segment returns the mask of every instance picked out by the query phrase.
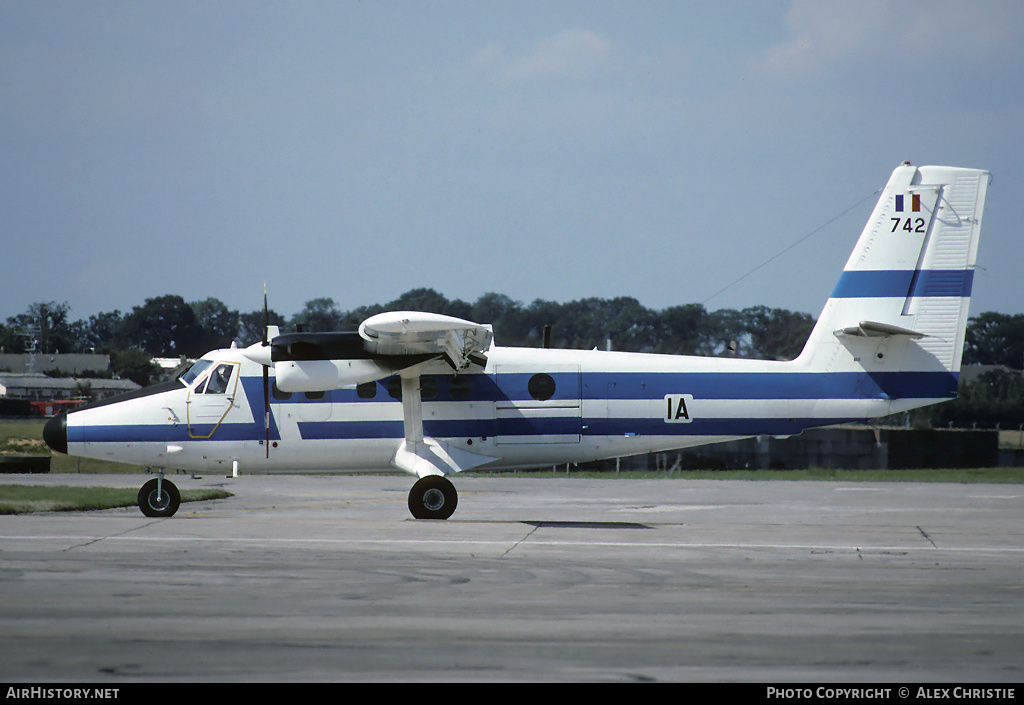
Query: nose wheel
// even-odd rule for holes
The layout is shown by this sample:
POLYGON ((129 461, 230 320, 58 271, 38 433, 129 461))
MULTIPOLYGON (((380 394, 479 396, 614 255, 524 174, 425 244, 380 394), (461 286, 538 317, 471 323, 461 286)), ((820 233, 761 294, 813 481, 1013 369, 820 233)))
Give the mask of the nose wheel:
POLYGON ((458 502, 457 492, 453 484, 445 477, 438 475, 428 475, 418 480, 411 489, 408 500, 408 506, 415 519, 448 519, 454 512, 458 502))
POLYGON ((161 476, 146 482, 140 490, 138 496, 138 504, 143 514, 148 517, 169 517, 175 514, 180 504, 180 494, 175 485, 161 476))

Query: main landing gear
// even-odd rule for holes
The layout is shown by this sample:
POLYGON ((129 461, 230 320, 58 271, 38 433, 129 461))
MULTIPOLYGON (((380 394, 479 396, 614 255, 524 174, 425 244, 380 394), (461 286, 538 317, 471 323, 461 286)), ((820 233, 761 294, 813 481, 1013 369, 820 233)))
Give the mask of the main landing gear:
MULTIPOLYGON (((448 519, 457 508, 458 496, 455 487, 446 477, 438 475, 428 475, 416 481, 409 494, 408 503, 411 514, 418 519, 448 519)), ((171 517, 176 513, 180 505, 180 494, 174 483, 164 478, 162 469, 157 478, 151 479, 143 485, 138 494, 138 505, 145 516, 157 518, 171 517)))
POLYGON ((142 513, 148 517, 169 517, 174 515, 180 506, 180 493, 174 484, 168 480, 164 479, 162 468, 157 478, 150 480, 143 485, 139 492, 137 500, 142 513))
POLYGON ((455 487, 446 477, 438 475, 428 475, 421 478, 413 485, 408 498, 408 506, 413 516, 418 519, 447 519, 453 514, 456 508, 458 499, 455 487))

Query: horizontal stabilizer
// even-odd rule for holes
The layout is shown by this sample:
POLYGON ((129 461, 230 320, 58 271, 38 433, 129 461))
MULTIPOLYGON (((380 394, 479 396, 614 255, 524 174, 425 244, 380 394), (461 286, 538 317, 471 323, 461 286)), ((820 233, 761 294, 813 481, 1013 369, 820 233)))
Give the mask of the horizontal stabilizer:
POLYGON ((919 339, 925 337, 925 334, 914 331, 894 325, 871 321, 862 321, 856 326, 843 328, 834 332, 838 335, 866 337, 881 337, 904 336, 914 339, 919 339))

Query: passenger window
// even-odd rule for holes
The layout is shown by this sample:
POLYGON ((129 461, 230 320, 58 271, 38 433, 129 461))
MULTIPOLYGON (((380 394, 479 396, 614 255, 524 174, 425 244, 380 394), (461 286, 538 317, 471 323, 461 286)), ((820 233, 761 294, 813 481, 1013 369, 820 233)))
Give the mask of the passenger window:
MULTIPOLYGON (((436 378, 430 377, 420 377, 420 393, 421 399, 426 400, 435 398, 438 394, 439 388, 436 378)), ((394 399, 398 400, 402 400, 402 388, 401 379, 398 375, 389 379, 387 386, 389 396, 394 399)))
POLYGON ((325 396, 325 391, 320 391, 318 392, 305 392, 304 395, 307 400, 322 400, 325 396))
POLYGON ((437 396, 438 392, 438 384, 436 378, 430 377, 421 377, 420 382, 420 389, 421 399, 431 399, 437 396))
POLYGON ((538 401, 546 401, 554 395, 556 386, 554 380, 550 375, 544 373, 540 373, 532 376, 528 382, 528 391, 533 398, 538 401))
POLYGON ((358 397, 362 399, 372 399, 376 397, 377 389, 377 383, 374 381, 368 382, 357 385, 356 389, 358 397))
POLYGON ((470 395, 470 381, 468 376, 455 376, 450 379, 449 386, 449 391, 452 398, 457 399, 467 399, 470 395))
POLYGON ((282 401, 291 399, 292 394, 284 391, 280 390, 276 383, 276 380, 273 380, 272 387, 272 397, 276 400, 282 401))
POLYGON ((393 399, 400 400, 402 399, 401 378, 396 376, 389 379, 388 384, 388 393, 393 399))

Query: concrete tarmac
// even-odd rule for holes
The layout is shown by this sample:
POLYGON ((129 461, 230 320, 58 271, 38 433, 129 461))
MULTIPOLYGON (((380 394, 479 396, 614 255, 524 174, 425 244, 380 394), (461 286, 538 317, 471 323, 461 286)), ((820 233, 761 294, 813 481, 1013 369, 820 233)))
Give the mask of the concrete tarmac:
MULTIPOLYGON (((593 681, 693 681, 785 683, 1012 683, 1024 680, 1024 485, 983 485, 825 482, 544 479, 505 475, 459 476, 459 508, 449 521, 412 520, 405 502, 413 478, 394 476, 325 476, 173 477, 180 489, 221 486, 236 494, 227 500, 184 504, 173 519, 148 519, 135 509, 0 516, 0 679, 7 682, 593 681)), ((0 482, 142 486, 143 476, 0 476, 0 482)))

